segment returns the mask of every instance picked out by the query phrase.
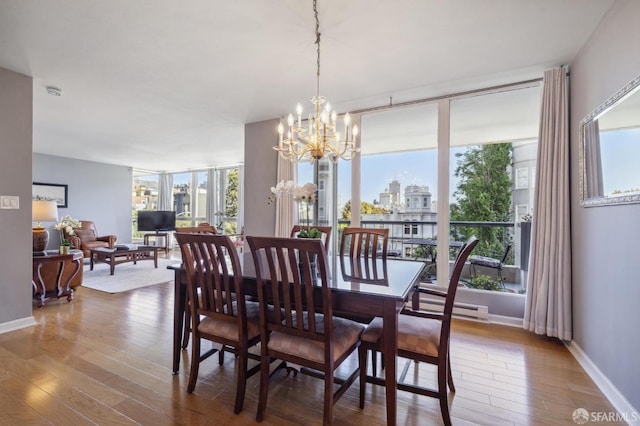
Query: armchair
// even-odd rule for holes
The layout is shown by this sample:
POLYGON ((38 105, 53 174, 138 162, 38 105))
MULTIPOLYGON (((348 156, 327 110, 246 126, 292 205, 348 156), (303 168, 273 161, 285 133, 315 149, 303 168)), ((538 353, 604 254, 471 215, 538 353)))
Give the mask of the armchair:
POLYGON ((84 258, 89 257, 91 249, 102 247, 107 248, 114 248, 117 238, 115 235, 99 236, 94 222, 90 221, 80 221, 82 227, 78 228, 74 228, 75 235, 69 235, 65 232, 64 237, 70 241, 74 249, 82 250, 84 258))

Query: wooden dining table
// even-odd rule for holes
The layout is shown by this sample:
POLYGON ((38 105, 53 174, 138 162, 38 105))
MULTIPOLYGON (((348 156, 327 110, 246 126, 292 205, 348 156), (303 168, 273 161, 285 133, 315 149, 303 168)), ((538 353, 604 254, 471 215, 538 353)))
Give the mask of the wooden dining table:
MULTIPOLYGON (((331 283, 332 293, 332 303, 334 312, 348 313, 360 316, 379 317, 383 319, 383 351, 385 383, 397 383, 396 370, 396 361, 398 333, 398 314, 405 304, 425 265, 421 262, 391 259, 387 259, 378 265, 378 270, 385 270, 386 280, 373 283, 368 280, 359 280, 350 269, 352 262, 334 262, 336 273, 332 273, 331 283)), ((175 272, 174 289, 175 293, 174 302, 173 373, 177 374, 179 370, 180 356, 185 314, 187 281, 185 269, 179 264, 167 266, 175 272)), ((396 396, 397 392, 396 386, 386 386, 387 425, 395 425, 397 414, 396 396)), ((256 280, 254 274, 246 272, 242 279, 246 295, 257 295, 256 280)))

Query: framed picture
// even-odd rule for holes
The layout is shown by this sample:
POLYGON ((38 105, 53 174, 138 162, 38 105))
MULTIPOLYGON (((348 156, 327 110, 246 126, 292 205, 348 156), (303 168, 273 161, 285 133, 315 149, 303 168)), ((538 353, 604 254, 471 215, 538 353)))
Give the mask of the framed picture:
POLYGON ((68 185, 60 184, 56 184, 33 182, 32 187, 32 199, 37 200, 51 200, 56 201, 59 208, 66 208, 68 205, 68 185))

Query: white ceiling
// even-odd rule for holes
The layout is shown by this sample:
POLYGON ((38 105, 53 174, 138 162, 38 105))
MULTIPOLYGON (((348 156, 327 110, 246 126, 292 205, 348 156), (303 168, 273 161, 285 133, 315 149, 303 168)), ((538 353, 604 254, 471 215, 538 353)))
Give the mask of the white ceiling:
MULTIPOLYGON (((0 0, 0 67, 34 77, 34 152, 129 166, 148 170, 173 171, 236 164, 243 161, 244 124, 284 116, 315 94, 316 55, 312 0, 192 0, 185 2, 166 0, 0 0), (46 85, 62 88, 62 98, 46 94, 46 85)), ((394 103, 539 77, 545 69, 571 62, 614 0, 318 0, 322 36, 321 67, 321 93, 329 99, 339 112, 385 105, 392 96, 394 103)))

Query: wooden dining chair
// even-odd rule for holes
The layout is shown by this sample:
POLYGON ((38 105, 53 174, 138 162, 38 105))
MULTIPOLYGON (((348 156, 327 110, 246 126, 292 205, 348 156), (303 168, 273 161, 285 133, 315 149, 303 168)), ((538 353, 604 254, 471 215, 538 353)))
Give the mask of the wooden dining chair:
POLYGON ((365 326, 355 322, 333 316, 332 297, 329 279, 329 268, 325 248, 319 239, 298 239, 248 236, 247 240, 255 263, 260 308, 261 338, 261 370, 259 399, 256 420, 263 421, 267 402, 269 382, 269 364, 272 358, 290 362, 320 372, 324 379, 324 405, 323 424, 332 425, 334 404, 358 377, 358 367, 344 380, 336 379, 334 372, 360 344, 360 335, 365 326), (318 277, 312 276, 312 260, 316 257, 318 277), (268 304, 273 304, 273 315, 269 316, 267 309, 268 304), (340 384, 334 391, 334 382, 340 384))
MULTIPOLYGON (((422 288, 416 290, 444 299, 444 307, 442 313, 431 313, 406 309, 399 315, 398 324, 398 356, 410 360, 432 364, 437 366, 437 389, 423 387, 416 384, 409 384, 404 382, 404 373, 398 380, 397 389, 431 397, 439 399, 444 425, 451 425, 447 394, 447 382, 451 391, 455 392, 451 369, 449 348, 452 311, 456 292, 462 270, 467 259, 479 240, 475 237, 470 237, 463 245, 459 252, 455 261, 452 274, 446 291, 422 288)), ((364 407, 365 384, 367 380, 375 384, 385 385, 384 379, 367 375, 367 351, 381 351, 383 325, 381 318, 376 318, 367 327, 361 338, 362 343, 359 349, 361 394, 360 398, 361 408, 364 407)))
MULTIPOLYGON (((310 228, 314 228, 321 232, 321 238, 320 238, 324 245, 328 253, 329 247, 330 239, 332 231, 332 227, 328 226, 310 226, 310 228)), ((308 226, 297 225, 293 225, 291 232, 291 238, 296 238, 302 229, 306 229, 308 226)))
MULTIPOLYGON (((202 223, 197 226, 193 227, 176 227, 175 230, 176 233, 188 233, 211 234, 218 234, 218 233, 215 227, 207 223, 202 223)), ((189 305, 189 300, 188 297, 185 301, 186 305, 184 310, 185 314, 184 323, 185 325, 183 335, 181 348, 186 349, 188 345, 191 332, 191 319, 189 305)), ((224 350, 219 353, 221 361, 224 355, 224 350)))
POLYGON ((361 257, 374 259, 379 258, 386 259, 387 255, 388 237, 388 228, 372 228, 346 227, 342 232, 339 252, 341 257, 348 256, 352 258, 361 257))
MULTIPOLYGON (((247 378, 260 371, 260 363, 248 370, 248 357, 259 359, 259 357, 250 355, 248 349, 258 343, 261 338, 259 312, 259 304, 246 301, 243 289, 243 276, 241 266, 234 244, 228 236, 200 233, 177 233, 176 238, 180 246, 187 277, 187 290, 191 314, 192 354, 187 392, 192 393, 195 389, 200 363, 219 350, 213 349, 201 355, 201 339, 218 343, 228 350, 232 347, 238 359, 234 413, 239 413, 243 405, 247 378)), ((220 355, 219 364, 223 361, 220 355)))

